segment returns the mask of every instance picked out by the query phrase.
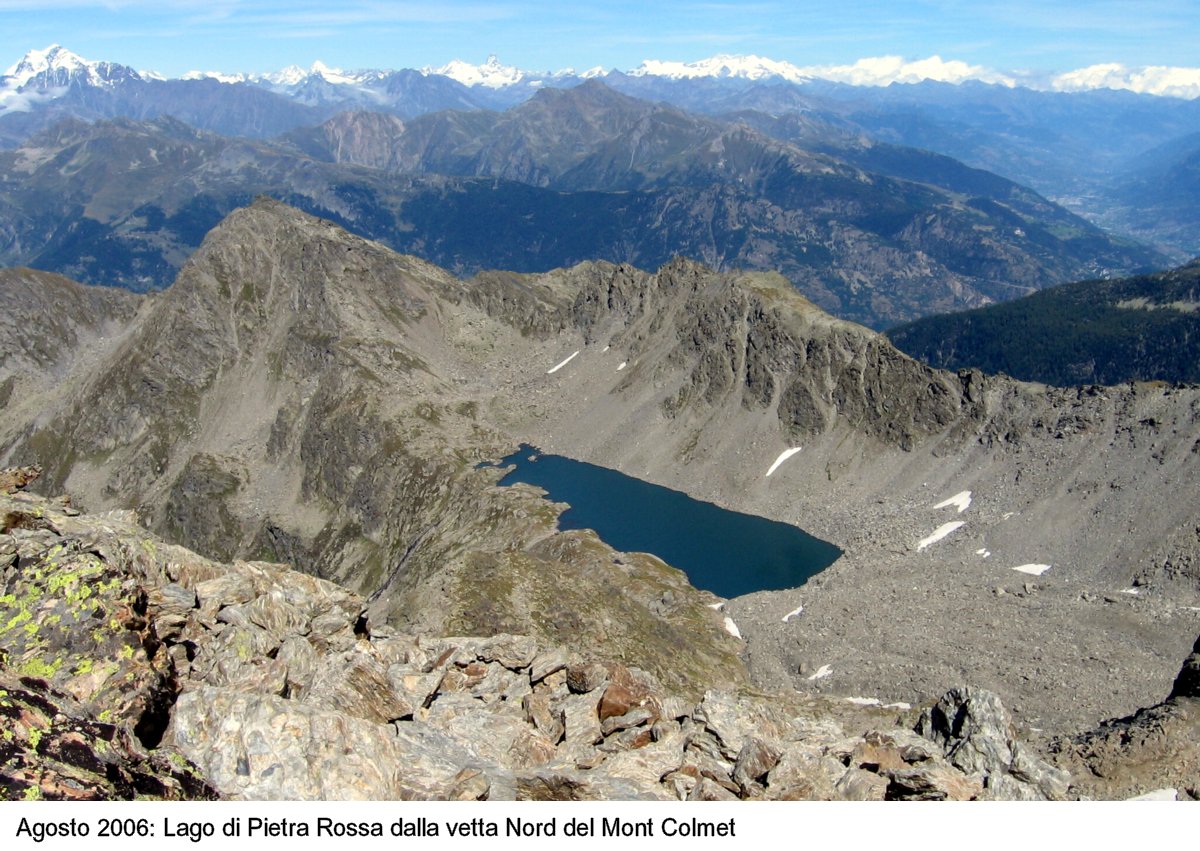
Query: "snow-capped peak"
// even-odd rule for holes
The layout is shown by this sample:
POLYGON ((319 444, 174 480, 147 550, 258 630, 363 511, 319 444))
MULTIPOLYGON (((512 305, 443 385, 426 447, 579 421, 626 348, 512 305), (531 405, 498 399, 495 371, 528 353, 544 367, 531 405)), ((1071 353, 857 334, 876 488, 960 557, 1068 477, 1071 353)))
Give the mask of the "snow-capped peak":
POLYGON ((256 79, 277 85, 284 86, 294 86, 304 81, 309 75, 309 71, 295 64, 286 67, 277 72, 263 74, 256 79))
POLYGON ((97 63, 90 62, 57 44, 54 44, 43 50, 31 50, 17 63, 7 70, 5 76, 15 78, 16 85, 25 85, 40 73, 61 69, 71 72, 94 68, 97 63))
POLYGON ((349 84, 354 84, 359 81, 353 76, 348 74, 341 69, 334 68, 327 65, 319 60, 313 62, 311 69, 311 75, 319 77, 329 83, 346 85, 349 84))
POLYGON ((6 87, 19 88, 35 83, 41 86, 65 86, 73 79, 79 79, 91 85, 106 85, 121 77, 138 76, 136 71, 113 63, 86 60, 56 43, 43 50, 31 50, 5 73, 6 87))
POLYGON ((523 82, 527 74, 516 67, 502 65, 495 55, 490 55, 483 65, 476 66, 456 59, 439 68, 424 67, 420 72, 426 75, 439 75, 448 77, 467 86, 480 86, 497 89, 523 82))
POLYGON ((811 77, 802 69, 785 61, 778 61, 756 56, 719 55, 689 63, 673 61, 646 60, 638 67, 629 72, 630 76, 658 76, 677 80, 707 77, 716 78, 738 78, 756 80, 773 77, 778 77, 794 82, 805 82, 811 77))

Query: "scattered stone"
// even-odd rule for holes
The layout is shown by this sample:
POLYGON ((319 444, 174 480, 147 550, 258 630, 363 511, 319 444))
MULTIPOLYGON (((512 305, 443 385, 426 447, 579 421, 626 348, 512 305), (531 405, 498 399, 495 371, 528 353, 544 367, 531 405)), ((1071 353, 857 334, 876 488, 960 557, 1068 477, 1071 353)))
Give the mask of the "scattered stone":
POLYGON ((595 690, 609 680, 609 671, 607 667, 597 662, 591 662, 568 666, 566 676, 566 682, 571 691, 581 695, 595 690))

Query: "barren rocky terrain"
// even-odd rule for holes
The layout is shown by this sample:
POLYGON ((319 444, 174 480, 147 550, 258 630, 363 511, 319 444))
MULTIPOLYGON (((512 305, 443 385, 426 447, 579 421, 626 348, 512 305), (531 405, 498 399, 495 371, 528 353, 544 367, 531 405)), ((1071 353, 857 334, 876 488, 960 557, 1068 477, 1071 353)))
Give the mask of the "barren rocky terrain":
MULTIPOLYGON (((594 263, 539 275, 484 273, 467 282, 268 200, 235 213, 210 235, 171 289, 137 305, 95 304, 106 326, 84 351, 51 325, 40 332, 62 344, 36 371, 0 365, 0 381, 23 388, 4 401, 0 462, 43 465, 42 492, 68 492, 87 510, 134 508, 150 529, 213 558, 279 561, 350 587, 380 630, 426 635, 518 633, 573 654, 596 647, 695 701, 709 688, 785 690, 852 716, 866 703, 926 705, 963 684, 994 691, 1035 746, 1081 767, 1105 749, 1062 744, 1083 731, 1166 699, 1200 628, 1200 531, 1197 527, 1200 388, 1154 384, 1056 389, 968 372, 943 373, 906 358, 879 335, 821 312, 775 274, 719 274, 682 260, 654 272, 594 263), (557 507, 529 488, 496 488, 500 470, 475 468, 523 443, 618 469, 732 508, 800 525, 846 550, 840 561, 801 588, 731 599, 721 615, 673 569, 648 556, 615 553, 591 534, 556 532, 557 507), (789 448, 800 448, 768 478, 765 471, 789 448), (724 613, 733 618, 744 642, 722 629, 724 613)), ((1158 757, 1151 774, 1097 788, 1105 796, 1198 785, 1191 764, 1158 757)), ((26 332, 50 320, 31 311, 26 332)))

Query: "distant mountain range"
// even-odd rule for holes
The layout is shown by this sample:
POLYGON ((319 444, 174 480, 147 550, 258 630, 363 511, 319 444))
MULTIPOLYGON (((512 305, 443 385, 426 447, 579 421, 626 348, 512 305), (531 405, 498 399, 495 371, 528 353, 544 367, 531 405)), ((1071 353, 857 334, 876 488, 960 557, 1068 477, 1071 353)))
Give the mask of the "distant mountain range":
POLYGON ((838 67, 803 67, 755 56, 718 56, 692 64, 651 60, 630 71, 596 69, 535 73, 505 65, 493 57, 479 66, 456 60, 438 68, 344 71, 318 63, 260 75, 199 70, 174 80, 114 62, 91 62, 58 45, 29 52, 0 77, 0 149, 13 147, 64 118, 151 120, 168 115, 200 129, 263 140, 320 123, 347 109, 385 112, 406 120, 442 110, 502 110, 524 102, 542 90, 570 88, 596 78, 621 93, 718 117, 751 110, 767 114, 782 133, 799 121, 888 144, 927 149, 1031 187, 1104 228, 1156 244, 1180 261, 1199 253, 1200 208, 1184 188, 1181 202, 1138 199, 1139 186, 1152 195, 1155 181, 1142 174, 1147 155, 1200 132, 1200 70, 1181 68, 1132 69, 1099 65, 1046 79, 1003 73, 933 57, 916 62, 884 57, 838 67))
POLYGON ((631 98, 595 79, 567 90, 547 89, 508 111, 443 111, 409 120, 377 111, 342 113, 315 127, 295 129, 269 142, 232 138, 196 130, 174 119, 62 122, 0 155, 0 263, 30 265, 90 282, 144 289, 164 286, 208 230, 227 213, 262 193, 274 196, 357 232, 462 273, 500 266, 531 273, 595 258, 655 267, 679 253, 722 269, 778 269, 817 304, 844 317, 877 327, 937 312, 991 303, 1064 281, 1159 267, 1162 255, 1115 239, 1024 187, 931 153, 871 142, 816 118, 797 132, 795 121, 776 128, 769 114, 744 113, 723 120, 631 98), (801 145, 753 127, 799 138, 801 145))
POLYGON ((903 352, 941 368, 975 368, 1054 385, 1113 384, 1142 380, 1200 383, 1200 258, 1180 268, 1162 273, 1114 280, 1078 282, 1050 288, 1018 300, 966 312, 930 317, 891 330, 887 335, 903 352))

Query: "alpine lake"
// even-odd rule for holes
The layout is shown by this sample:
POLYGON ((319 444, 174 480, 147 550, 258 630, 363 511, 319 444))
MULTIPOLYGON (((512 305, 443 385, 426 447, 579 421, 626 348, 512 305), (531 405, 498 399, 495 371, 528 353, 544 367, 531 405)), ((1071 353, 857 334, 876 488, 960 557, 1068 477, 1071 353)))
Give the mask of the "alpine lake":
POLYGON ((511 469, 498 483, 503 486, 523 483, 543 488, 551 500, 570 504, 559 520, 560 529, 592 529, 609 545, 622 552, 647 552, 684 571, 692 585, 727 599, 759 591, 795 588, 833 563, 843 551, 793 525, 722 508, 671 489, 655 485, 601 466, 547 453, 525 444, 494 466, 511 469))

